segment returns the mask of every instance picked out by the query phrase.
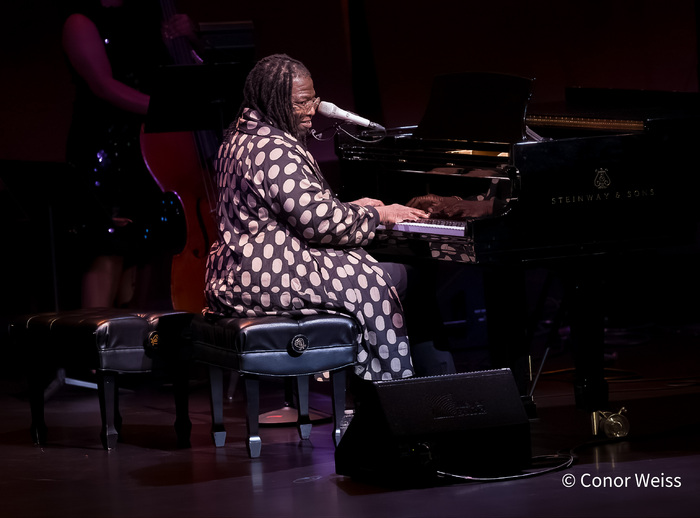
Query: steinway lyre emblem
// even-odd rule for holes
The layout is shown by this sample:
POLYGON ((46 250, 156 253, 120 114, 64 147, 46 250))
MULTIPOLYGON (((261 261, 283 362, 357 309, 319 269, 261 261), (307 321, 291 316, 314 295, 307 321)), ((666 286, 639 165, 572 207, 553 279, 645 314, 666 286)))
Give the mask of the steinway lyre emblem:
POLYGON ((606 189, 610 187, 611 183, 610 177, 608 175, 608 169, 600 168, 596 170, 594 182, 595 187, 601 190, 606 189))

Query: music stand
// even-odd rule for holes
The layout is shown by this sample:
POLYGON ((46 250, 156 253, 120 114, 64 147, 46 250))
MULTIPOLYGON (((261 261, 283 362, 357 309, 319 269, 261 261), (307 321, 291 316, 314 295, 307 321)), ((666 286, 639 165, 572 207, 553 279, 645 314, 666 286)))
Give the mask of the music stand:
POLYGON ((534 79, 506 74, 474 72, 442 75, 434 78, 428 105, 424 115, 414 133, 415 138, 442 139, 512 143, 526 141, 525 117, 528 103, 531 96, 534 79))

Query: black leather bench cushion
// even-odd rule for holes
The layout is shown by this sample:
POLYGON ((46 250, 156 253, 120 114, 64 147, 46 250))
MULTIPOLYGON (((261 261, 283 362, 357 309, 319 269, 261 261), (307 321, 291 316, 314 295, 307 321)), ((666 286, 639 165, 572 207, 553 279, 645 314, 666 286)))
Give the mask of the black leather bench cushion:
POLYGON ((340 315, 314 315, 297 318, 272 316, 250 318, 223 318, 213 319, 209 317, 195 316, 192 323, 192 333, 195 359, 207 363, 237 370, 244 373, 283 376, 311 374, 353 365, 356 357, 359 328, 352 317, 340 315))
POLYGON ((24 353, 28 360, 37 359, 37 355, 45 355, 43 359, 82 365, 101 370, 120 372, 150 372, 154 361, 148 351, 154 348, 150 342, 154 331, 160 334, 182 336, 184 327, 188 329, 192 314, 176 311, 149 311, 139 312, 108 308, 97 308, 37 314, 17 319, 9 326, 15 342, 25 349, 24 353))

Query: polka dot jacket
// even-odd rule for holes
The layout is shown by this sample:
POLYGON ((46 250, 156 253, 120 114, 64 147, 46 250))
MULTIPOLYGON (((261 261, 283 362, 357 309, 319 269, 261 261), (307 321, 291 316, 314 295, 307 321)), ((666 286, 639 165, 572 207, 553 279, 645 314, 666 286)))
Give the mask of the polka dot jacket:
POLYGON ((403 312, 396 289, 379 263, 363 249, 374 237, 379 218, 376 209, 339 201, 326 185, 315 159, 294 137, 261 121, 257 112, 247 109, 237 123, 236 130, 220 147, 216 163, 219 196, 217 206, 219 239, 212 245, 207 262, 205 293, 208 307, 205 311, 217 315, 250 317, 268 315, 291 315, 325 313, 342 313, 354 316, 362 328, 357 355, 356 375, 373 381, 413 376, 403 312))

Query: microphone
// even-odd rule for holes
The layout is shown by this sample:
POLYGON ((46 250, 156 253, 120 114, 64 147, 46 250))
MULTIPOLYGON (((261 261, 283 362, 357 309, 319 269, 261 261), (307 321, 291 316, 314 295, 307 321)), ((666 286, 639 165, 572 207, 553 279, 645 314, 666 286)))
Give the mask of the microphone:
POLYGON ((317 109, 317 112, 327 117, 338 119, 368 128, 386 131, 386 129, 382 126, 358 115, 354 113, 344 110, 329 102, 321 101, 317 109))

